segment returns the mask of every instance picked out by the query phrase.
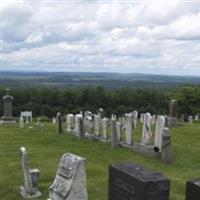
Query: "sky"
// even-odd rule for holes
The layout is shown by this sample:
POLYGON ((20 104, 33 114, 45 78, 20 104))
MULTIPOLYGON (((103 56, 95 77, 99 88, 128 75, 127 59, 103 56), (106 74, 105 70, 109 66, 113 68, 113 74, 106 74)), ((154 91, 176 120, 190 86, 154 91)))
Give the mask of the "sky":
POLYGON ((29 0, 23 1, 12 0, 0 1, 1 15, 1 70, 36 71, 94 72, 144 73, 157 74, 182 75, 200 75, 200 1, 183 1, 169 0, 149 1, 92 0, 88 1, 84 0, 64 1, 65 0, 33 1, 29 0))

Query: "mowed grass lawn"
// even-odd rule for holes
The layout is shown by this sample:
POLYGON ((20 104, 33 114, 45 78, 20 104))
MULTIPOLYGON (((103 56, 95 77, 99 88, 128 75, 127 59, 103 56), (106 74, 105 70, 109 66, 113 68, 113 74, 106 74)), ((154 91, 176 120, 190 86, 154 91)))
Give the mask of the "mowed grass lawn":
MULTIPOLYGON (((19 150, 21 146, 25 146, 28 152, 30 167, 39 168, 41 172, 41 176, 39 182, 39 188, 43 195, 42 197, 37 199, 47 200, 48 194, 48 188, 53 182, 61 156, 66 152, 70 152, 81 156, 87 158, 87 181, 89 197, 89 200, 108 200, 108 166, 113 163, 127 161, 131 161, 137 163, 142 164, 151 169, 162 173, 166 176, 171 179, 171 189, 170 200, 184 200, 185 196, 185 184, 187 180, 200 177, 200 123, 196 123, 194 124, 185 124, 182 126, 172 130, 172 145, 174 157, 174 163, 171 165, 164 165, 158 160, 143 156, 129 149, 120 148, 116 149, 111 149, 110 143, 104 143, 96 141, 80 140, 74 136, 66 133, 62 135, 57 135, 55 127, 51 124, 46 124, 43 130, 36 127, 31 129, 27 127, 23 129, 18 128, 18 125, 12 126, 0 126, 0 200, 20 200, 19 188, 23 183, 23 176, 19 150)), ((136 132, 137 138, 138 140, 140 138, 141 124, 136 132)))

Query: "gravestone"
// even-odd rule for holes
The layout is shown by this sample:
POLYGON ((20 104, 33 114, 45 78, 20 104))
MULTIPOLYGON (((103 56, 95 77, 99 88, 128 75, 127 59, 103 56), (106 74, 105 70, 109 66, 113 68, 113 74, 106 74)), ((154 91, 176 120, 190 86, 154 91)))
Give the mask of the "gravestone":
POLYGON ((74 131, 77 135, 78 132, 78 118, 82 117, 82 114, 75 114, 75 118, 74 131))
POLYGON ((145 113, 144 115, 144 119, 143 126, 142 135, 141 144, 146 145, 150 144, 152 138, 151 125, 151 118, 152 118, 150 113, 145 113))
POLYGON ((176 127, 177 125, 177 101, 174 99, 172 99, 169 104, 169 114, 167 122, 168 120, 168 127, 176 127))
POLYGON ((122 140, 122 126, 121 122, 116 122, 116 126, 117 136, 118 141, 121 142, 122 140))
POLYGON ((42 195, 40 191, 38 190, 37 186, 38 180, 40 173, 41 172, 37 169, 31 169, 29 168, 28 157, 26 150, 24 147, 21 147, 20 150, 21 156, 21 160, 24 176, 24 185, 20 187, 20 192, 21 196, 25 199, 40 197, 42 195))
POLYGON ((191 114, 188 118, 188 122, 191 123, 193 123, 193 116, 191 114))
POLYGON ((104 140, 108 140, 108 124, 109 126, 108 121, 109 121, 107 117, 106 119, 105 116, 102 120, 102 136, 104 140))
POLYGON ((63 133, 62 122, 61 114, 59 111, 56 116, 57 126, 57 133, 59 134, 63 133))
POLYGON ((117 133, 116 120, 115 119, 111 119, 111 147, 113 148, 117 148, 119 144, 117 133))
POLYGON ((20 128, 24 128, 24 121, 23 117, 20 117, 19 120, 19 126, 20 128))
POLYGON ((181 122, 185 122, 185 115, 183 114, 181 114, 181 122))
POLYGON ((54 116, 52 119, 52 124, 56 124, 56 118, 54 116))
POLYGON ((20 116, 25 118, 26 124, 30 123, 28 122, 32 123, 32 111, 22 111, 20 114, 20 116))
POLYGON ((140 116, 140 122, 143 123, 144 121, 144 113, 141 113, 140 116))
POLYGON ((86 180, 86 160, 83 158, 73 154, 67 153, 63 155, 59 164, 55 179, 52 185, 50 186, 49 191, 49 200, 87 200, 88 198, 86 180))
POLYGON ((137 111, 133 111, 132 113, 133 125, 133 129, 136 129, 137 125, 138 113, 137 111))
POLYGON ((163 129, 165 126, 166 121, 165 123, 165 117, 160 115, 157 117, 156 123, 156 127, 154 141, 154 145, 157 149, 158 147, 158 151, 161 151, 162 143, 162 137, 163 129))
POLYGON ((173 161, 171 149, 171 137, 169 128, 166 127, 162 129, 162 140, 161 155, 161 159, 164 164, 171 164, 173 161))
POLYGON ((199 115, 197 115, 199 114, 195 115, 195 121, 199 121, 199 115))
POLYGON ((9 91, 7 88, 6 93, 6 94, 7 95, 3 96, 3 114, 1 124, 11 124, 16 123, 16 122, 13 117, 12 108, 12 103, 14 99, 10 94, 9 96, 9 91))
POLYGON ((99 137, 100 136, 100 132, 101 118, 99 115, 94 115, 94 132, 95 136, 99 137))
POLYGON ((160 173, 154 172, 145 167, 141 165, 129 162, 125 163, 114 164, 109 167, 109 200, 168 200, 169 198, 170 186, 170 181, 160 173))
POLYGON ((132 145, 133 143, 133 128, 132 115, 130 114, 125 114, 125 126, 124 124, 125 132, 125 143, 128 145, 132 145))
POLYGON ((72 114, 67 114, 66 116, 67 130, 69 132, 71 132, 74 128, 74 115, 72 114))
POLYGON ((187 180, 186 187, 186 200, 199 200, 200 198, 200 178, 196 179, 195 179, 188 181, 187 180))

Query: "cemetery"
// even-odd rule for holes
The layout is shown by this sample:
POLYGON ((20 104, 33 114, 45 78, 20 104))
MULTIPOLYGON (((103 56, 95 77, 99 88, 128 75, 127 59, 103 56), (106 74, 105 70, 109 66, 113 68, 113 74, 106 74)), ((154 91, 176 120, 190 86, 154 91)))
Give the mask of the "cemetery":
POLYGON ((33 117, 31 111, 22 111, 17 118, 13 118, 12 110, 14 101, 14 97, 7 93, 3 98, 3 106, 4 112, 0 127, 1 164, 0 168, 1 172, 1 195, 3 200, 18 199, 26 199, 71 200, 86 200, 90 199, 95 200, 129 200, 133 199, 140 200, 199 200, 200 196, 200 164, 199 159, 200 151, 199 146, 200 136, 199 134, 200 126, 198 114, 188 117, 188 122, 184 122, 176 116, 177 103, 175 99, 172 99, 169 104, 169 111, 168 115, 151 115, 149 112, 145 113, 139 113, 135 110, 120 116, 113 114, 109 117, 103 116, 103 108, 99 109, 99 112, 95 113, 88 111, 81 111, 78 113, 68 113, 64 115, 59 112, 55 114, 51 122, 43 122, 40 117, 33 117))

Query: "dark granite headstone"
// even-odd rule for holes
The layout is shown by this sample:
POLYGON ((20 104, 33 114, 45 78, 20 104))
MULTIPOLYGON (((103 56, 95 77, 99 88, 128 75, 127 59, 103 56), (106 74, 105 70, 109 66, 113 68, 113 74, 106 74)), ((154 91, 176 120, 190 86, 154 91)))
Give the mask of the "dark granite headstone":
POLYGON ((160 173, 154 172, 143 166, 138 164, 127 162, 129 163, 123 163, 111 165, 109 168, 109 200, 167 200, 169 199, 170 187, 170 181, 160 173))
POLYGON ((186 186, 186 200, 200 200, 200 177, 199 179, 195 179, 193 180, 187 181, 186 186))
POLYGON ((176 127, 177 125, 177 101, 174 99, 172 99, 169 104, 169 114, 167 122, 168 123, 168 127, 176 127))
POLYGON ((13 119, 12 108, 12 103, 14 99, 10 94, 9 96, 9 91, 7 88, 6 93, 6 94, 7 95, 3 96, 3 110, 2 123, 8 124, 13 123, 15 123, 15 120, 13 119))

